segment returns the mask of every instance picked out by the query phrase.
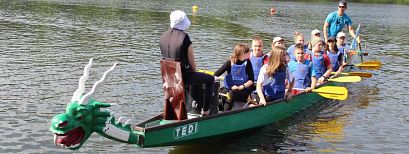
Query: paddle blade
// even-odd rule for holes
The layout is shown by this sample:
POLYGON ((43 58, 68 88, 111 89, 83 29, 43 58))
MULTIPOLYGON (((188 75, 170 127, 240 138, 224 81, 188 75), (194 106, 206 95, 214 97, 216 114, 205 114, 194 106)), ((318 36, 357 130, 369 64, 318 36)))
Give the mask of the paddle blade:
POLYGON ((317 93, 323 97, 333 99, 339 100, 343 100, 347 99, 348 95, 348 91, 345 87, 333 86, 323 86, 325 87, 320 87, 322 88, 312 90, 312 92, 316 92, 317 93))
POLYGON ((346 76, 342 77, 338 77, 333 79, 328 79, 328 81, 339 82, 357 82, 361 81, 361 77, 357 76, 346 76))
POLYGON ((359 69, 373 70, 380 70, 380 67, 368 66, 362 66, 358 68, 361 68, 359 69))
POLYGON ((350 73, 346 73, 350 76, 357 76, 361 77, 368 78, 372 77, 372 73, 364 72, 348 72, 350 73))
POLYGON ((366 63, 364 62, 362 63, 354 65, 362 69, 375 70, 379 70, 381 66, 378 62, 378 64, 376 63, 366 63))
POLYGON ((365 64, 372 65, 382 66, 382 63, 379 61, 364 61, 366 62, 362 62, 361 64, 365 64))

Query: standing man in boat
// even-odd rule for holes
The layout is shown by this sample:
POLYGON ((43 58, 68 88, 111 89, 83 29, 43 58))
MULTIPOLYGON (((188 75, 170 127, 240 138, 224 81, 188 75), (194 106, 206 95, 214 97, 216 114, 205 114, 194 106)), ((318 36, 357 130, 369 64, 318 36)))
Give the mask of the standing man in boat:
POLYGON ((343 28, 346 25, 350 34, 353 38, 356 38, 355 33, 352 26, 352 21, 349 16, 345 13, 345 11, 347 8, 347 4, 345 0, 340 0, 338 4, 338 10, 331 13, 330 12, 326 19, 323 28, 323 30, 325 42, 327 42, 329 37, 331 37, 331 36, 335 38, 337 35, 343 28))
MULTIPOLYGON (((170 29, 163 33, 160 39, 159 45, 161 50, 162 58, 167 59, 179 61, 181 65, 183 80, 185 85, 198 85, 193 87, 203 87, 199 85, 203 85, 205 85, 203 101, 203 107, 201 113, 202 116, 208 115, 213 91, 214 77, 210 75, 204 73, 196 72, 196 64, 192 44, 188 34, 185 32, 189 27, 191 23, 187 16, 185 12, 179 10, 175 10, 170 15, 170 29)), ((195 89, 191 89, 193 94, 195 89)))

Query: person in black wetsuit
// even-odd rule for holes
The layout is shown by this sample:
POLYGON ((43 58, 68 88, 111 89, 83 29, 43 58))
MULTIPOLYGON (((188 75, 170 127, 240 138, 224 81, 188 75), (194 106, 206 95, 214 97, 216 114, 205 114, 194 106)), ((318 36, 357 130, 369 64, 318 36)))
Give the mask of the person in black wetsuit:
POLYGON ((230 96, 230 100, 225 105, 224 109, 227 111, 231 110, 233 106, 236 101, 247 102, 247 99, 251 93, 255 88, 253 85, 254 80, 254 76, 252 66, 250 59, 250 50, 248 45, 244 43, 240 43, 235 45, 233 54, 214 74, 214 76, 219 76, 226 72, 228 72, 224 80, 224 87, 228 92, 230 96))
MULTIPOLYGON (((204 87, 203 107, 201 112, 202 116, 209 115, 209 109, 213 92, 214 78, 213 76, 204 73, 196 72, 196 64, 192 44, 188 34, 185 32, 191 24, 185 12, 179 10, 175 10, 170 15, 170 29, 163 33, 161 37, 159 43, 163 60, 164 59, 172 59, 180 62, 183 79, 185 85, 205 85, 204 87)), ((191 89, 192 92, 196 89, 191 89)), ((196 87, 202 87, 200 86, 193 86, 196 87)))

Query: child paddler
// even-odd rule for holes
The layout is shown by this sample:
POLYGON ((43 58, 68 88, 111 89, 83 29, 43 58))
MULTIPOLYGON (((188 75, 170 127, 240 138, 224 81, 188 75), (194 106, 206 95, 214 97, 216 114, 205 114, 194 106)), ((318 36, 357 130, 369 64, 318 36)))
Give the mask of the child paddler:
POLYGON ((337 46, 336 43, 335 37, 332 37, 332 36, 328 38, 327 45, 327 50, 326 52, 331 62, 332 67, 332 71, 336 72, 336 74, 332 76, 330 78, 338 76, 343 70, 343 66, 346 65, 343 60, 343 53, 340 51, 339 51, 337 46))
MULTIPOLYGON (((285 48, 285 42, 283 38, 281 37, 274 37, 271 45, 271 49, 269 53, 267 53, 267 54, 263 61, 264 64, 268 64, 269 63, 269 59, 271 59, 268 57, 271 57, 273 50, 276 46, 280 46, 284 48, 285 48)), ((286 61, 290 61, 288 60, 290 59, 288 55, 286 55, 286 61)))
POLYGON ((314 89, 316 84, 317 80, 315 77, 316 75, 311 61, 305 59, 305 54, 304 45, 300 43, 299 43, 294 46, 294 51, 293 53, 295 57, 295 60, 290 61, 288 65, 290 71, 294 77, 295 81, 294 88, 292 91, 293 94, 297 94, 301 92, 302 91, 298 89, 305 89, 306 93, 314 89))
POLYGON ((331 62, 329 58, 322 48, 324 44, 324 43, 321 39, 315 38, 310 41, 310 45, 312 53, 311 57, 313 64, 314 69, 316 74, 317 82, 319 84, 323 83, 324 81, 328 79, 331 74, 332 70, 331 62))
POLYGON ((240 43, 235 45, 234 49, 234 53, 231 55, 230 59, 225 62, 222 67, 219 68, 214 74, 214 76, 219 76, 226 72, 227 72, 224 81, 224 88, 226 88, 229 94, 230 98, 224 106, 224 110, 227 111, 232 109, 233 105, 236 101, 246 102, 251 92, 255 89, 253 85, 254 77, 251 60, 249 60, 250 54, 250 50, 248 45, 244 43, 240 43))
POLYGON ((254 77, 254 83, 256 83, 260 70, 263 65, 263 61, 266 56, 262 51, 263 47, 263 41, 260 36, 254 36, 252 40, 252 52, 250 55, 250 59, 252 66, 254 77))
MULTIPOLYGON (((304 41, 304 36, 303 34, 299 32, 295 32, 294 37, 295 44, 290 46, 287 50, 287 54, 289 55, 290 59, 290 61, 295 61, 296 59, 296 57, 294 53, 295 49, 295 45, 299 43, 304 44, 305 40, 304 41)), ((306 45, 304 45, 304 53, 309 53, 308 46, 306 45)))
POLYGON ((352 55, 350 52, 350 46, 346 44, 346 37, 345 33, 341 31, 337 35, 336 42, 336 46, 337 46, 339 51, 344 55, 343 60, 346 64, 350 63, 352 55))
POLYGON ((287 54, 284 47, 278 46, 273 48, 273 49, 269 58, 269 62, 262 67, 257 81, 257 93, 260 99, 259 105, 264 105, 268 102, 276 100, 283 98, 287 95, 287 100, 289 100, 293 97, 291 92, 294 85, 294 79, 288 69, 286 65, 286 56, 287 54), (288 92, 286 94, 286 86, 285 82, 286 78, 289 82, 288 92))

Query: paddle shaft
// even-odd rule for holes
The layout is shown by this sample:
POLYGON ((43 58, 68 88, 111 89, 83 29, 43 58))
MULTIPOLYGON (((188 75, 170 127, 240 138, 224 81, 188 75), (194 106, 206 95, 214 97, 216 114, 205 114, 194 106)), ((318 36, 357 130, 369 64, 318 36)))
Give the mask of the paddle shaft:
MULTIPOLYGON (((341 75, 354 76, 358 76, 368 78, 372 77, 372 73, 364 72, 354 72, 344 73, 345 72, 341 73, 341 75)), ((331 72, 331 74, 336 74, 336 72, 331 72)))
MULTIPOLYGON (((320 91, 317 89, 313 89, 312 92, 321 93, 325 94, 329 94, 342 95, 343 93, 342 92, 332 91, 320 91)), ((306 89, 298 88, 292 88, 295 90, 302 91, 306 91, 306 89)))
POLYGON ((379 70, 380 68, 380 66, 374 65, 364 65, 366 64, 362 65, 352 65, 348 64, 350 65, 345 65, 342 67, 350 66, 359 67, 363 69, 374 70, 379 70))

